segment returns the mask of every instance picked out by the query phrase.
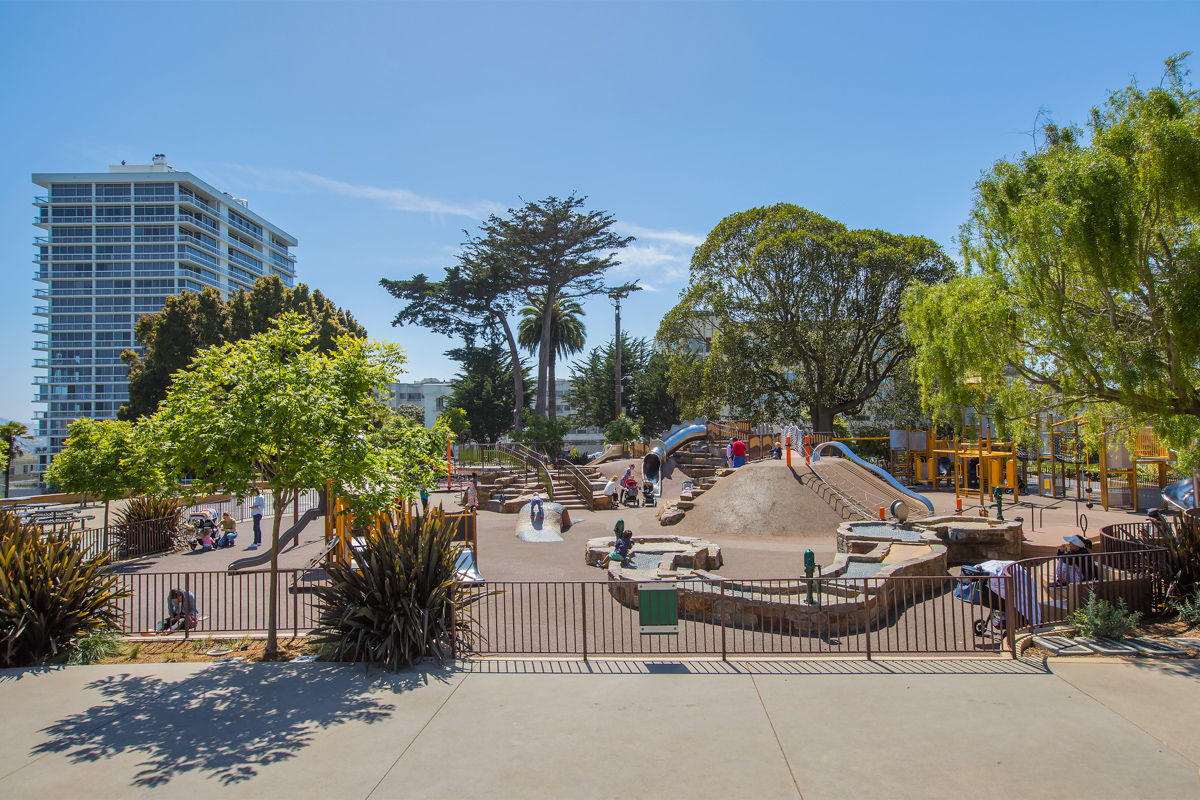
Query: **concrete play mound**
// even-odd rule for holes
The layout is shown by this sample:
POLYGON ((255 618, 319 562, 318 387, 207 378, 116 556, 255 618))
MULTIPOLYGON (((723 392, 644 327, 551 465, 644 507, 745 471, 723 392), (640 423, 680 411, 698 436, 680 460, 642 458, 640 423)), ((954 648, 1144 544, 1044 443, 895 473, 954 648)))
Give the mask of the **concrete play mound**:
MULTIPOLYGON (((705 539, 742 535, 751 536, 797 538, 812 537, 831 538, 843 519, 818 492, 823 487, 802 463, 789 468, 783 461, 768 460, 748 464, 716 482, 714 486, 692 502, 692 507, 672 529, 674 534, 705 539)), ((678 499, 667 496, 664 490, 664 501, 678 499)))
POLYGON ((516 524, 516 537, 527 542, 559 542, 564 541, 561 535, 562 530, 569 528, 571 524, 568 511, 560 504, 551 502, 544 502, 544 514, 542 518, 531 520, 530 515, 530 503, 526 503, 519 512, 516 524))

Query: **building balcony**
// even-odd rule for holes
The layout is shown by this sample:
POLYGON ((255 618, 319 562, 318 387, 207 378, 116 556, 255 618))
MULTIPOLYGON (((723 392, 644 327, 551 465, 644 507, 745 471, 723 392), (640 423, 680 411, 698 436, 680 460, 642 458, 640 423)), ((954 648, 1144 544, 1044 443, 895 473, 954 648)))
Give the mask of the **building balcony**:
POLYGON ((219 215, 219 209, 216 203, 211 204, 198 197, 185 194, 180 194, 175 197, 175 201, 189 204, 197 207, 215 216, 219 215))
POLYGON ((37 350, 44 351, 48 351, 51 349, 48 341, 35 341, 32 349, 37 350))
MULTIPOLYGON (((190 236, 184 235, 177 235, 173 240, 182 243, 193 245, 216 255, 220 255, 221 251, 218 245, 207 243, 190 236)), ((172 239, 168 238, 167 241, 171 241, 172 239)))
POLYGON ((264 241, 262 235, 243 223, 236 220, 228 218, 224 220, 227 225, 254 238, 260 242, 264 241))
MULTIPOLYGON (((37 403, 54 402, 82 402, 105 401, 118 401, 123 402, 129 399, 127 390, 120 392, 81 393, 71 394, 35 394, 33 402, 37 403)), ((82 412, 57 412, 61 413, 73 413, 77 415, 82 412)))
POLYGON ((219 238, 221 234, 219 226, 215 225, 211 225, 198 218, 186 215, 180 215, 175 218, 175 221, 193 226, 202 231, 219 238))

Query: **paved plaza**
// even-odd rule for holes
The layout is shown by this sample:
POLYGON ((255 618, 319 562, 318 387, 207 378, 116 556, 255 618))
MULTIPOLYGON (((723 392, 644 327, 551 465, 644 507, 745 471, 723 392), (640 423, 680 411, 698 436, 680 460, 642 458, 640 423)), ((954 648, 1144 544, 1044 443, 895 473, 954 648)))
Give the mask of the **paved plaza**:
POLYGON ((1192 662, 1081 660, 828 661, 485 661, 392 674, 341 665, 304 664, 99 666, 0 672, 0 798, 242 797, 269 798, 631 797, 982 798, 1190 798, 1200 796, 1199 668, 1192 662))

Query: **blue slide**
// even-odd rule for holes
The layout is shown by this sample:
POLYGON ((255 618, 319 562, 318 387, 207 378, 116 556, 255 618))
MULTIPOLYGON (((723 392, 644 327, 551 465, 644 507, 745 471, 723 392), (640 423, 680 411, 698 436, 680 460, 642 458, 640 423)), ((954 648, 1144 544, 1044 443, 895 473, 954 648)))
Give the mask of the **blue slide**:
POLYGON ((811 459, 815 461, 819 460, 821 451, 828 447, 837 447, 848 460, 868 470, 877 476, 902 495, 924 505, 930 514, 934 514, 934 508, 931 502, 923 496, 912 491, 898 483, 891 475, 884 470, 860 458, 845 444, 841 442, 830 441, 818 445, 812 450, 811 459))
POLYGON ((653 483, 655 497, 661 497, 661 474, 663 462, 680 447, 689 442, 707 438, 707 418, 702 417, 689 422, 685 422, 675 426, 661 439, 651 442, 649 450, 643 460, 642 471, 643 479, 653 483))
POLYGON ((1185 478, 1174 482, 1165 487, 1162 492, 1162 497, 1166 503, 1181 511, 1197 508, 1193 478, 1185 478))

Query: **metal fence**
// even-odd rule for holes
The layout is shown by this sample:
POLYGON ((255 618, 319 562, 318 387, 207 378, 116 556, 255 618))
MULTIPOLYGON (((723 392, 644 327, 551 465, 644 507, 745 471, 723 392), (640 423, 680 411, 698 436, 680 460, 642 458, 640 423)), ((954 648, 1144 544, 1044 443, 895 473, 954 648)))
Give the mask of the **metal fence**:
MULTIPOLYGON (((119 590, 128 595, 117 603, 123 633, 130 635, 159 630, 170 614, 169 594, 172 589, 179 589, 194 598, 197 621, 195 627, 182 631, 185 637, 232 633, 243 634, 267 631, 270 570, 219 572, 120 573, 116 574, 119 590)), ((279 570, 276 593, 278 630, 302 636, 316 626, 320 607, 310 589, 325 573, 307 574, 304 569, 279 570)))
POLYGON ((106 527, 83 529, 73 533, 80 538, 84 554, 93 557, 107 553, 113 562, 139 558, 169 551, 175 548, 182 534, 181 517, 168 517, 163 519, 111 524, 106 527))
POLYGON ((642 635, 639 615, 638 584, 631 582, 494 582, 465 587, 467 640, 475 655, 573 655, 583 657, 624 655, 801 656, 919 654, 1000 655, 1011 650, 1004 628, 986 621, 991 609, 970 602, 971 587, 985 578, 927 577, 772 580, 688 580, 675 584, 680 615, 677 635, 642 635))
MULTIPOLYGON (((219 516, 226 512, 230 513, 236 521, 243 522, 251 519, 252 511, 251 502, 254 496, 248 495, 239 502, 236 498, 198 503, 185 508, 185 514, 192 511, 212 510, 219 516)), ((320 491, 315 489, 302 490, 296 504, 288 506, 287 510, 297 517, 306 511, 319 505, 320 491)), ((264 517, 274 517, 276 504, 273 491, 267 490, 262 492, 265 502, 264 517)))

